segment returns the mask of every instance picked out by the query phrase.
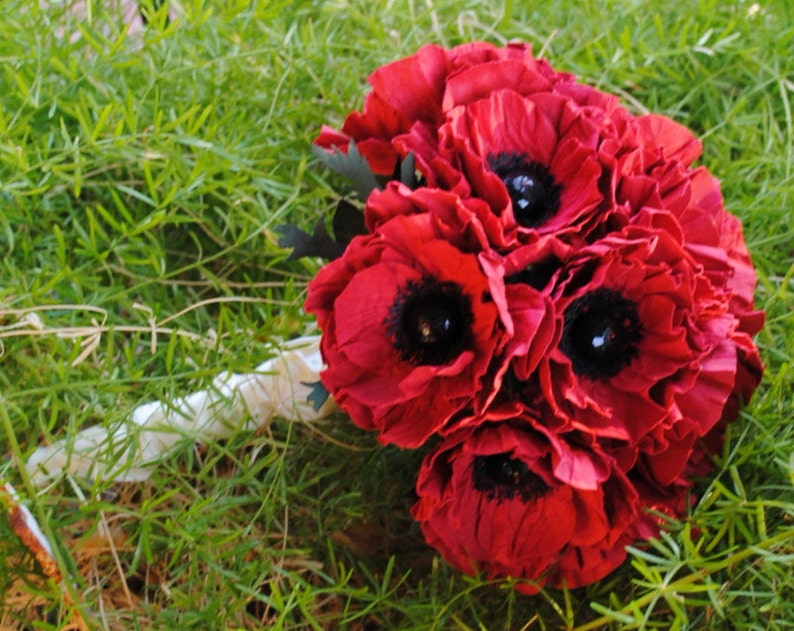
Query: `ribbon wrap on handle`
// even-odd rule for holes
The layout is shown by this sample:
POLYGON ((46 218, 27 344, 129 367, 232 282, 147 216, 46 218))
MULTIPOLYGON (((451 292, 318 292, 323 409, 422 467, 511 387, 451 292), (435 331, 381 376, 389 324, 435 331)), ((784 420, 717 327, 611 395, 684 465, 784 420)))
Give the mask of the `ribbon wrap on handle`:
POLYGON ((330 397, 317 408, 309 399, 323 366, 319 345, 319 336, 306 336, 285 342, 276 355, 261 364, 251 373, 222 373, 215 378, 210 387, 169 402, 153 401, 135 408, 124 422, 116 427, 93 426, 80 431, 74 436, 37 449, 26 462, 28 474, 35 485, 42 486, 66 472, 82 478, 115 481, 141 481, 151 476, 152 465, 160 459, 179 441, 187 439, 200 443, 227 437, 236 429, 256 429, 277 416, 308 423, 328 415, 336 408, 330 397))

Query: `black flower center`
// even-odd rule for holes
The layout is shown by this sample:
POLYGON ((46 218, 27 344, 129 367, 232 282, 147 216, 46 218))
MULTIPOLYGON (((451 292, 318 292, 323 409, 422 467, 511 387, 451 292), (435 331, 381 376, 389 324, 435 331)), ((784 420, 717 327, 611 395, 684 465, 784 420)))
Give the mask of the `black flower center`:
POLYGON ((550 489, 541 476, 529 470, 526 464, 519 459, 512 457, 510 453, 503 453, 491 455, 475 457, 472 470, 473 487, 477 490, 485 493, 488 499, 500 501, 518 498, 525 503, 545 495, 550 489))
POLYGON ((473 317, 470 301, 457 284, 449 282, 440 282, 430 277, 417 281, 409 281, 397 295, 386 323, 387 329, 396 349, 404 360, 417 365, 440 365, 448 363, 471 345, 473 317))
POLYGON ((556 214, 560 205, 561 186, 557 183, 546 165, 528 159, 527 154, 505 153, 488 156, 489 166, 504 182, 512 202, 513 211, 516 221, 522 226, 531 228, 539 226, 556 214))
POLYGON ((571 303, 564 313, 564 325, 560 348, 571 361, 574 373, 592 380, 614 377, 638 355, 638 346, 644 337, 636 303, 624 297, 619 292, 602 288, 587 293, 571 303))
POLYGON ((554 274, 562 265, 559 259, 553 256, 549 258, 539 261, 528 266, 522 270, 505 278, 505 283, 522 283, 530 286, 538 290, 542 290, 547 286, 554 274))

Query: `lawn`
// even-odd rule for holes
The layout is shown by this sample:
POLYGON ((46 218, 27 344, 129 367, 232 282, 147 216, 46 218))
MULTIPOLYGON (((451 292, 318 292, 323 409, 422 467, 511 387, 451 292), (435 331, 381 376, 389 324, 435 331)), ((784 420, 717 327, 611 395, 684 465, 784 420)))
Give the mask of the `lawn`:
POLYGON ((0 629, 100 628, 529 629, 568 628, 794 629, 794 112, 794 8, 788 0, 593 0, 532 3, 486 0, 277 0, 260 2, 185 0, 158 9, 147 5, 147 24, 129 31, 108 2, 85 1, 81 16, 61 2, 4 1, 0 28, 0 481, 12 483, 53 544, 59 582, 49 578, 0 512, 0 629), (522 596, 505 584, 461 576, 427 546, 409 515, 419 454, 382 446, 339 413, 310 425, 279 418, 256 430, 240 429, 202 446, 183 439, 145 481, 116 483, 71 476, 34 488, 23 463, 34 450, 94 425, 117 428, 136 406, 206 388, 220 371, 248 372, 272 355, 279 342, 315 330, 302 307, 307 282, 321 265, 317 259, 288 260, 275 228, 289 221, 307 229, 336 202, 343 183, 315 160, 310 147, 322 124, 337 126, 364 101, 367 76, 377 67, 432 41, 447 46, 472 41, 530 41, 536 54, 594 86, 618 94, 633 112, 660 112, 691 128, 704 142, 702 163, 720 178, 727 207, 742 220, 759 279, 756 297, 768 320, 757 340, 766 367, 765 380, 730 431, 714 474, 698 483, 692 513, 606 578, 590 587, 522 596))

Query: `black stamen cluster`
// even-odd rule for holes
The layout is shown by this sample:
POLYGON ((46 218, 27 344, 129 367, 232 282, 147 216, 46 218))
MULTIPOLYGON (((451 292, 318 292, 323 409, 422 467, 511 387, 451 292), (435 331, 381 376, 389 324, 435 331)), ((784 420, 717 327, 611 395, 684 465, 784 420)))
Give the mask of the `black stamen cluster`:
POLYGON ((470 301, 459 285, 451 282, 441 282, 431 277, 426 277, 419 281, 409 281, 396 296, 386 323, 389 336, 404 361, 417 365, 443 365, 453 360, 472 344, 472 328, 474 319, 470 301))
POLYGON ((488 156, 488 163, 492 171, 503 180, 510 196, 516 221, 522 226, 531 228, 539 226, 556 214, 559 209, 562 187, 557 183, 546 165, 530 160, 525 153, 504 152, 494 155, 488 156))
POLYGON ((562 267, 562 262, 554 256, 537 262, 514 274, 505 277, 505 284, 522 283, 541 291, 549 284, 554 274, 562 267))
POLYGON ((509 453, 478 456, 474 459, 472 469, 472 479, 474 488, 479 491, 484 492, 489 499, 498 501, 519 499, 524 503, 534 500, 546 494, 550 489, 543 478, 529 470, 526 464, 509 453))
POLYGON ((560 347, 564 354, 571 360, 574 373, 592 380, 601 380, 613 377, 632 362, 638 354, 638 347, 643 338, 643 331, 636 303, 626 298, 616 291, 605 288, 599 288, 583 295, 572 303, 565 311, 563 332, 560 347))

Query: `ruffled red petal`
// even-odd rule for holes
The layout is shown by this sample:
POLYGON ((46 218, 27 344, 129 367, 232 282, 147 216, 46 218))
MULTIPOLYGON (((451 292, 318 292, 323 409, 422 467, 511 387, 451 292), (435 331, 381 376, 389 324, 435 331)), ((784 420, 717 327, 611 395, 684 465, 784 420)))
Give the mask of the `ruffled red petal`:
POLYGON ((522 591, 533 594, 542 584, 578 586, 609 572, 625 558, 625 544, 638 519, 637 494, 620 471, 614 469, 609 460, 591 451, 574 448, 562 439, 547 432, 535 417, 523 416, 507 422, 486 422, 479 427, 466 429, 450 436, 425 458, 417 483, 418 500, 412 511, 428 541, 454 566, 467 574, 482 573, 489 577, 506 576, 533 581, 519 584, 522 591), (537 495, 529 496, 489 491, 477 476, 477 458, 506 456, 523 463, 530 475, 538 478, 537 495), (599 559, 598 564, 576 565, 574 559, 599 559))

